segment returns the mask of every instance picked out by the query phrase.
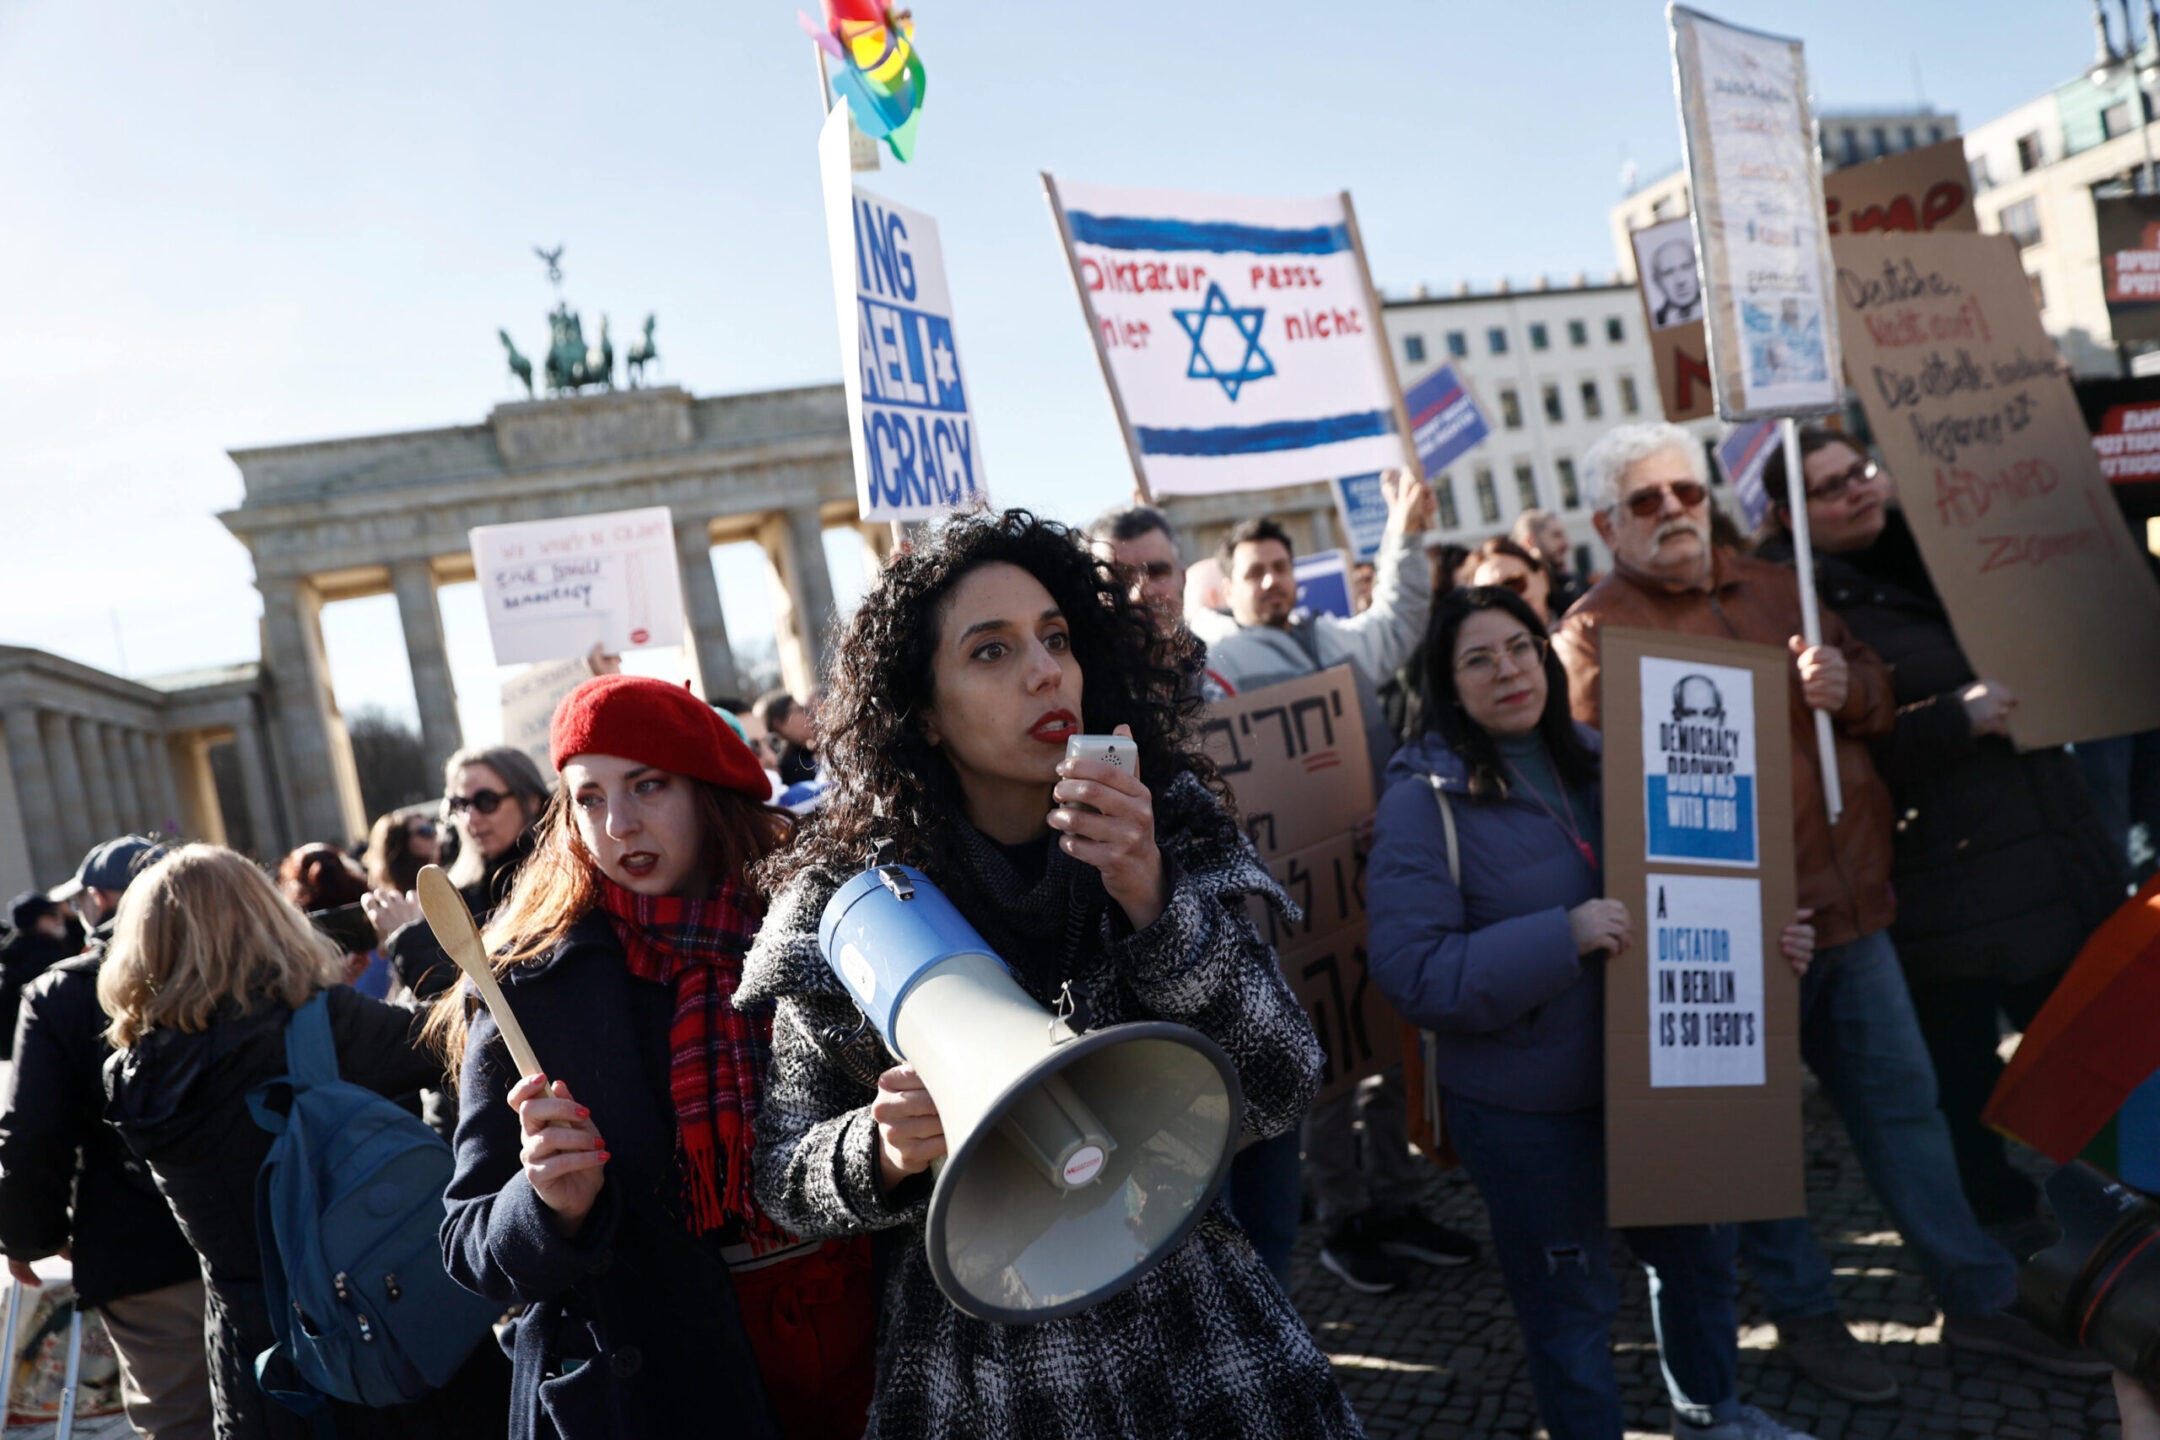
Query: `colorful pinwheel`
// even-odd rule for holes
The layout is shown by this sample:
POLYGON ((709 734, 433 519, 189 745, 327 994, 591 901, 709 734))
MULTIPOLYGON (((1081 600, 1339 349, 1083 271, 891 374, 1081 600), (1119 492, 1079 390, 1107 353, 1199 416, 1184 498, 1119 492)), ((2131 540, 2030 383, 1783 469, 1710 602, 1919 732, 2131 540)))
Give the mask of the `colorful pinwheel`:
POLYGON ((904 163, 911 158, 926 82, 924 67, 912 43, 913 25, 908 11, 893 11, 883 0, 823 0, 824 24, 798 11, 799 24, 836 64, 828 72, 836 90, 846 98, 856 124, 871 137, 884 140, 894 156, 904 163))

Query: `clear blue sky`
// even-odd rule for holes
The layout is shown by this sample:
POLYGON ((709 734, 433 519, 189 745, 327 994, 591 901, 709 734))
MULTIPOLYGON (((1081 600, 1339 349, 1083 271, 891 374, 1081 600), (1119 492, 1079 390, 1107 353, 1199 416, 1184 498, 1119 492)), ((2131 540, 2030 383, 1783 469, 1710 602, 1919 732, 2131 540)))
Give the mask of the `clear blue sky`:
MULTIPOLYGON (((226 448, 477 421, 512 392, 494 330, 539 347, 550 293, 531 246, 565 244, 566 292, 589 318, 608 312, 619 339, 653 310, 667 378, 701 394, 837 379, 839 370, 814 154, 819 113, 812 61, 789 0, 597 5, 386 2, 343 11, 260 2, 122 6, 105 0, 0 0, 0 534, 11 555, 0 589, 0 637, 135 675, 257 657, 258 602, 246 553, 213 517, 241 496, 226 448)), ((939 218, 993 498, 1081 521, 1129 490, 1129 471, 1035 176, 1040 169, 1101 182, 1295 195, 1351 189, 1383 288, 1612 269, 1606 217, 1625 157, 1653 177, 1678 158, 1661 6, 1613 0, 1508 5, 1382 0, 1361 5, 1115 0, 1066 7, 1006 0, 920 0, 917 35, 931 81, 917 161, 864 183, 939 218)), ((1729 0, 1706 9, 1805 39, 1819 105, 1910 104, 1916 87, 1971 126, 2040 94, 2091 59, 2085 0, 1729 0)), ((341 701, 410 709, 393 609, 384 600, 334 608, 329 630, 341 701)), ((494 701, 477 606, 453 593, 447 609, 462 698, 483 713, 494 701)), ((724 599, 738 633, 770 627, 756 576, 723 561, 724 599)))

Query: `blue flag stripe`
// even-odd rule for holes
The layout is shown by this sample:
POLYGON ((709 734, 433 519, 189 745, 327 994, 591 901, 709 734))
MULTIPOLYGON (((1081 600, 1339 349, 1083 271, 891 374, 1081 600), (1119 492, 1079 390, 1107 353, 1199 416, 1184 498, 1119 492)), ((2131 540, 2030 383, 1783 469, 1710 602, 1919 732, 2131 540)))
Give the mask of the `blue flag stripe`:
POLYGON ((1300 229, 1268 227, 1231 222, 1206 222, 1124 216, 1098 216, 1084 211, 1067 211, 1067 219, 1074 241, 1110 249, 1140 251, 1326 255, 1351 249, 1347 227, 1341 224, 1300 229))
POLYGON ((1213 457, 1286 451, 1391 434, 1395 428, 1390 411, 1375 410, 1307 420, 1282 421, 1258 425, 1184 429, 1135 426, 1141 451, 1147 455, 1213 457))

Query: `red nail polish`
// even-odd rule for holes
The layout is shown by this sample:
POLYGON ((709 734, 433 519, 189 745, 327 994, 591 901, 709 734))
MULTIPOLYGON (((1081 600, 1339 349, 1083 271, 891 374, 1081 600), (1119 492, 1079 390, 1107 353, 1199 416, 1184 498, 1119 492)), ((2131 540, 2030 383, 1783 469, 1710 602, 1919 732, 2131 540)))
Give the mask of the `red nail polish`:
POLYGON ((579 1119, 589 1118, 590 1112, 587 1107, 577 1106, 576 1113, 579 1119))

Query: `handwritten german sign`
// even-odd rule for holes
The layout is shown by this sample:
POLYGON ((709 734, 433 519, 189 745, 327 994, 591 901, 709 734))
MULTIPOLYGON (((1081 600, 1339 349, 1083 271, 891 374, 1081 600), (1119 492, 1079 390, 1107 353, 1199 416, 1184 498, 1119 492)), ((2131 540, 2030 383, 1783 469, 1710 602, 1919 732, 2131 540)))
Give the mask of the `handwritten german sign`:
POLYGON ((683 601, 672 517, 664 506, 644 509, 472 528, 469 539, 497 664, 564 659, 585 654, 597 643, 610 652, 678 645, 683 637, 683 601))
POLYGON ((2160 724, 2160 591, 2103 478, 2077 402, 2035 311, 2015 241, 2005 236, 1934 234, 1845 236, 1835 242, 1846 360, 1902 504, 1961 645, 1978 673, 2008 685, 2021 700, 2011 717, 2012 735, 2022 747, 2052 746, 2144 730, 2160 724))

